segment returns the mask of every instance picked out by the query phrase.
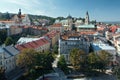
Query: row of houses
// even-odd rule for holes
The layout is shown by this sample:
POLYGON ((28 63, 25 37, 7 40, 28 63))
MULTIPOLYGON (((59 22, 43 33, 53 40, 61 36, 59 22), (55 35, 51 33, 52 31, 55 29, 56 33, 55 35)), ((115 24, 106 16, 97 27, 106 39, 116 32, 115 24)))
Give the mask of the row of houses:
POLYGON ((17 43, 19 44, 16 45, 16 49, 17 48, 21 51, 24 49, 30 48, 35 50, 38 51, 43 52, 49 50, 51 49, 49 48, 51 48, 56 44, 59 39, 60 34, 59 31, 54 31, 54 30, 50 32, 49 32, 43 36, 39 38, 29 38, 23 37, 19 39, 17 43))
POLYGON ((43 52, 49 50, 50 48, 50 42, 46 39, 43 37, 38 40, 26 43, 18 45, 16 45, 16 48, 21 51, 25 49, 33 49, 37 51, 43 52))
POLYGON ((82 32, 84 31, 80 32, 75 32, 69 31, 67 34, 61 35, 59 42, 59 50, 58 48, 59 54, 64 56, 66 61, 69 63, 69 56, 70 52, 73 48, 77 48, 82 50, 87 54, 89 54, 92 49, 93 52, 97 52, 96 53, 102 50, 104 50, 113 55, 113 62, 114 60, 115 62, 117 53, 115 47, 110 45, 109 44, 107 39, 104 39, 106 38, 101 36, 101 35, 95 33, 97 32, 93 31, 95 30, 87 32, 86 31, 82 32))
POLYGON ((44 52, 49 50, 56 44, 59 39, 60 33, 59 31, 53 31, 49 32, 43 36, 39 38, 34 38, 36 39, 32 38, 29 38, 23 37, 19 39, 17 45, 14 46, 10 45, 12 46, 1 47, 0 50, 0 68, 4 68, 6 73, 7 73, 13 70, 17 67, 16 63, 17 57, 20 52, 25 49, 33 49, 40 52, 44 52))

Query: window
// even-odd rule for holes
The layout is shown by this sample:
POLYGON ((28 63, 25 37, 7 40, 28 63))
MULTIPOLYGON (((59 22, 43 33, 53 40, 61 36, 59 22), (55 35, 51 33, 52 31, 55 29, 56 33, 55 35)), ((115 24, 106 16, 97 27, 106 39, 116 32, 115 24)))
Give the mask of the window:
POLYGON ((67 42, 65 42, 65 45, 67 45, 67 42))

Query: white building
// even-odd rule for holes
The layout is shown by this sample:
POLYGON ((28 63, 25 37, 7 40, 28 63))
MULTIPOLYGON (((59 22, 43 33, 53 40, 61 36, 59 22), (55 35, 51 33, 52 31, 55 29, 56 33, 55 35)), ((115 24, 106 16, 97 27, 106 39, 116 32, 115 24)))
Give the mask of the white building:
POLYGON ((75 25, 76 26, 83 25, 84 23, 82 19, 80 20, 76 20, 75 25))
POLYGON ((4 68, 6 73, 10 72, 10 71, 15 69, 17 65, 16 64, 17 54, 18 56, 19 52, 15 47, 11 46, 7 46, 7 47, 0 48, 0 67, 4 68))
POLYGON ((111 46, 102 40, 98 39, 96 39, 91 45, 94 52, 98 52, 99 51, 104 50, 108 52, 113 55, 116 55, 116 49, 112 46, 111 46))
POLYGON ((60 39, 59 42, 59 53, 60 55, 64 55, 66 61, 69 63, 69 56, 70 52, 73 48, 77 48, 83 50, 87 55, 89 52, 89 44, 85 39, 85 38, 79 36, 77 37, 74 36, 72 37, 73 36, 69 37, 66 39, 60 39))
POLYGON ((64 19, 66 20, 61 20, 60 23, 64 26, 64 30, 71 30, 73 22, 73 20, 71 19, 64 19))

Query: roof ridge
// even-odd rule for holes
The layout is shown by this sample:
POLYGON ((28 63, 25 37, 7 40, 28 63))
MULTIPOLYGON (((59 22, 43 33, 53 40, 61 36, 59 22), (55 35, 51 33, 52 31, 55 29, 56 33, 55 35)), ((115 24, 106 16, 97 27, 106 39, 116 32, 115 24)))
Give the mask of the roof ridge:
POLYGON ((12 53, 5 48, 2 49, 5 50, 9 55, 14 56, 12 53))

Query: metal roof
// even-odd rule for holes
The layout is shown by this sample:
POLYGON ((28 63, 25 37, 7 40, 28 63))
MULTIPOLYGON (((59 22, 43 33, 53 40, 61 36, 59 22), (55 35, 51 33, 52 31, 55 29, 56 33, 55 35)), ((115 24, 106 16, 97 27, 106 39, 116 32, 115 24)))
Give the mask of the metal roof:
POLYGON ((80 25, 76 27, 78 28, 95 28, 95 25, 90 24, 88 25, 80 25))

